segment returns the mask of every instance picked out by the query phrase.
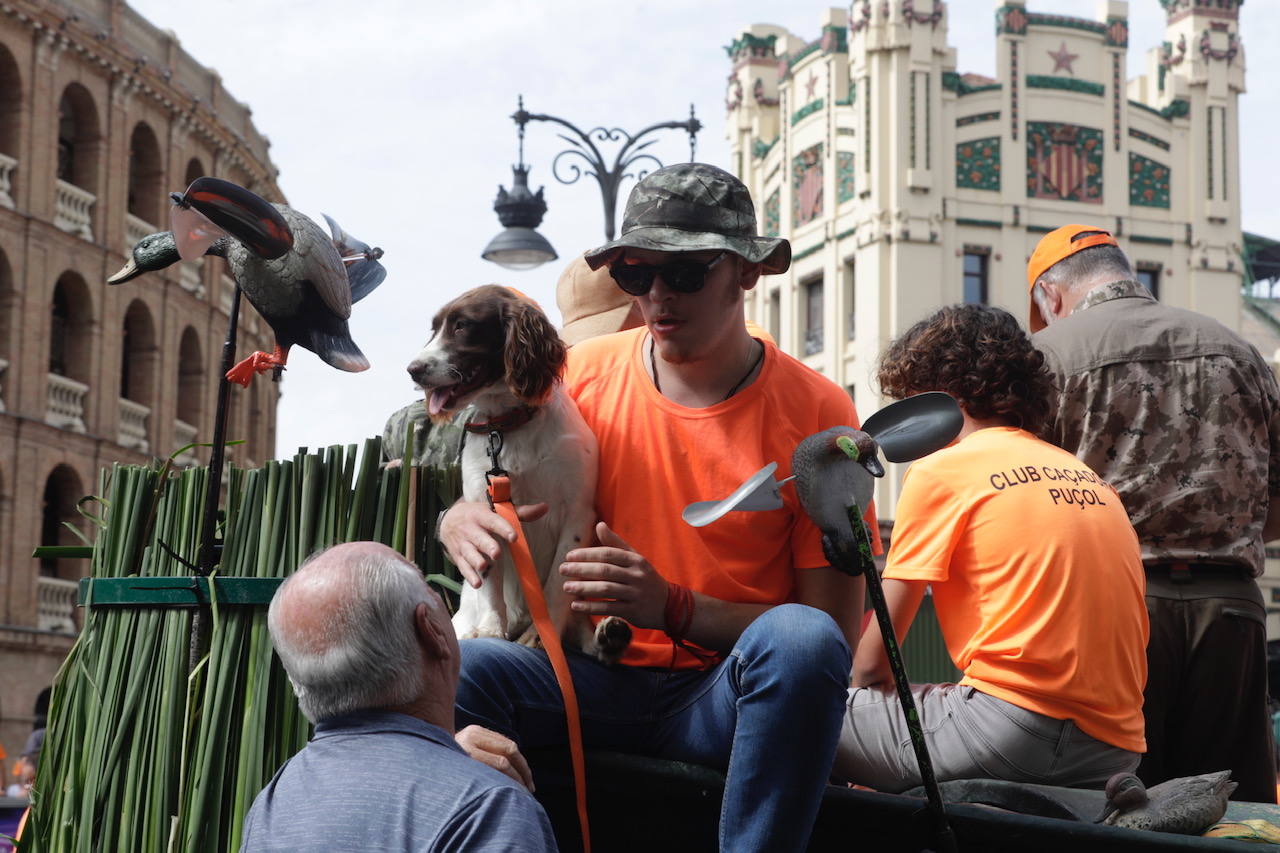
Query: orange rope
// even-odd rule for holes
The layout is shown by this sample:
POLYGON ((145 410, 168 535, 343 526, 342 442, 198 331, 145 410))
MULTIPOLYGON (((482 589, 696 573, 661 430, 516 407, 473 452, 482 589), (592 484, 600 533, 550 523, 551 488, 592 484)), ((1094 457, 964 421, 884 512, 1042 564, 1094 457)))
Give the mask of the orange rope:
POLYGON ((590 838, 586 799, 585 764, 579 708, 568 664, 559 635, 551 621, 543 592, 525 535, 511 500, 509 478, 504 476, 491 476, 489 486, 489 493, 495 511, 512 525, 516 532, 516 541, 510 545, 512 556, 532 619, 547 653, 561 691, 564 703, 575 786, 575 792, 584 853, 590 853, 590 838))

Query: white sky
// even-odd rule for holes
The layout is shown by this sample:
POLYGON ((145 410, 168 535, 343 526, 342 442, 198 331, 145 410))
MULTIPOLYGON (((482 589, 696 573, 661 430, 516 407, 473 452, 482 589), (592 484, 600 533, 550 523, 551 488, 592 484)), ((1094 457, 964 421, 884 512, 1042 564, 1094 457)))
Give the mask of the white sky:
MULTIPOLYGON (((387 280, 352 314, 351 332, 374 366, 362 375, 330 369, 305 350, 295 348, 284 382, 279 412, 277 454, 288 457, 298 446, 356 442, 381 432, 386 415, 417 396, 403 369, 424 342, 435 310, 463 290, 488 282, 511 284, 536 299, 558 325, 554 289, 563 261, 525 272, 509 272, 479 259, 480 250, 501 228, 491 207, 499 183, 509 186, 517 146, 510 115, 521 92, 528 110, 561 116, 583 129, 606 123, 632 132, 652 123, 686 118, 691 101, 706 127, 698 138, 698 159, 727 166, 723 100, 729 64, 722 47, 753 22, 780 24, 806 40, 818 37, 823 6, 787 0, 472 0, 463 4, 433 0, 271 0, 221 0, 217 3, 129 0, 150 22, 173 31, 196 60, 217 70, 232 94, 252 107, 256 126, 270 138, 282 189, 293 206, 317 219, 323 210, 352 234, 386 250, 387 280)), ((1242 9, 1241 34, 1249 62, 1240 115, 1244 229, 1280 238, 1280 210, 1272 151, 1280 124, 1280 1, 1249 0, 1242 9)), ((550 175, 551 158, 564 146, 548 124, 530 124, 525 146, 533 190, 545 183, 549 211, 540 230, 564 259, 604 241, 600 194, 592 179, 564 187, 550 175)), ((995 75, 993 0, 949 0, 949 43, 958 49, 958 71, 995 75)), ((1144 52, 1162 41, 1164 14, 1157 0, 1131 0, 1129 77, 1145 70, 1144 52)), ((1088 0, 1030 0, 1031 11, 1094 17, 1096 5, 1088 0)), ((667 164, 688 158, 687 136, 666 131, 652 150, 667 164)))

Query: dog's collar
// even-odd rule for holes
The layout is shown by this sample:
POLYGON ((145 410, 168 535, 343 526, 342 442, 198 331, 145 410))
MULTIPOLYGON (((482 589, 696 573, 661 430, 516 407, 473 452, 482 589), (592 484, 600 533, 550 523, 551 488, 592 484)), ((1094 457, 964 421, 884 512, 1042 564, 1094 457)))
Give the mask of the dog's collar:
POLYGON ((530 422, 538 410, 529 405, 522 405, 493 417, 486 421, 469 421, 463 426, 467 433, 485 434, 496 431, 513 431, 530 422))

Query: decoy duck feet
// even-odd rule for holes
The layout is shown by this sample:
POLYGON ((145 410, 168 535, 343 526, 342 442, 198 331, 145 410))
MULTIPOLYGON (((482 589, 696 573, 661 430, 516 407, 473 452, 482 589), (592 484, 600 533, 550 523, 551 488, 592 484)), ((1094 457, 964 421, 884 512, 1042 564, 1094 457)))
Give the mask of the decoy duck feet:
POLYGON ((278 345, 271 354, 257 351, 231 368, 226 375, 226 379, 247 388, 255 375, 273 370, 279 371, 285 368, 288 354, 278 345))

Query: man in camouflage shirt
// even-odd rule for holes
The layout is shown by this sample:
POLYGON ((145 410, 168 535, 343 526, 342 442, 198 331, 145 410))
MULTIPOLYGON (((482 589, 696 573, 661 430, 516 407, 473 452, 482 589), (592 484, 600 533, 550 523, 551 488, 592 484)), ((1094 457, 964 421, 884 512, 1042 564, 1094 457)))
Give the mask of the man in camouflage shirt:
POLYGON ((412 423, 415 431, 412 459, 414 465, 439 467, 458 464, 464 433, 463 426, 472 413, 471 407, 466 407, 450 421, 434 425, 427 417, 424 400, 417 400, 390 415, 384 427, 382 450, 385 463, 402 460, 408 426, 412 423))
POLYGON ((1150 636, 1144 710, 1148 751, 1137 773, 1148 786, 1171 778, 1230 768, 1239 784, 1234 799, 1276 803, 1275 761, 1267 705, 1265 613, 1256 578, 1264 569, 1263 543, 1280 534, 1280 391, 1268 365, 1253 347, 1222 325, 1202 314, 1161 305, 1135 277, 1130 262, 1108 231, 1071 224, 1044 236, 1029 263, 1030 327, 1060 390, 1048 437, 1092 467, 1119 492, 1140 539, 1146 574, 1150 636))

